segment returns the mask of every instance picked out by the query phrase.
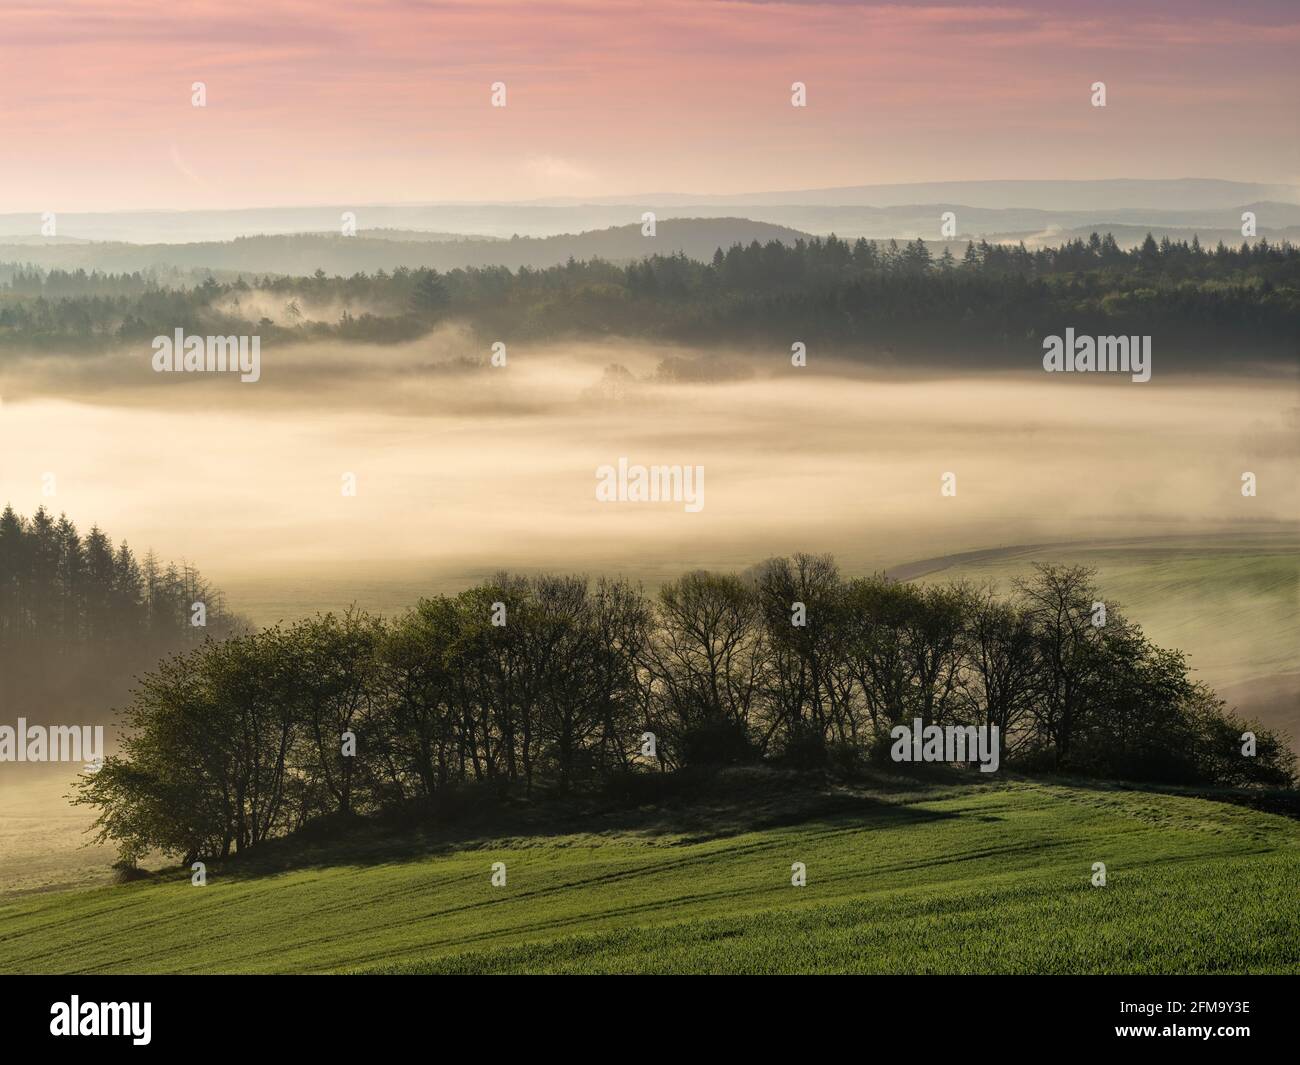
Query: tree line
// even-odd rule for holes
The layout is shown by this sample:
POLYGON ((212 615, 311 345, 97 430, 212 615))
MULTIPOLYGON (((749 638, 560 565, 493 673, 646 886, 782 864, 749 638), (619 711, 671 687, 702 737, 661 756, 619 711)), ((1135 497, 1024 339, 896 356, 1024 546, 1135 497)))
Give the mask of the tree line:
POLYGON ((122 750, 80 783, 78 801, 97 807, 99 839, 116 843, 128 864, 155 850, 190 860, 227 856, 324 819, 420 808, 470 782, 522 796, 620 784, 639 774, 765 759, 810 769, 853 771, 872 762, 890 763, 890 728, 899 723, 994 725, 1001 731, 1003 767, 1191 784, 1289 786, 1295 780, 1295 757, 1278 734, 1239 721, 1209 689, 1191 679, 1182 653, 1157 647, 1112 603, 1098 625, 1100 599, 1088 569, 1042 565, 1005 595, 970 584, 915 585, 877 577, 845 579, 827 555, 770 560, 742 574, 695 571, 668 583, 651 599, 625 580, 503 574, 457 595, 429 598, 391 621, 353 609, 206 643, 171 657, 141 679, 122 715, 122 750), (1254 754, 1243 754, 1244 732, 1254 732, 1254 754))
POLYGON ((66 514, 55 518, 42 506, 28 520, 8 506, 0 513, 0 707, 34 721, 57 720, 70 712, 83 713, 108 693, 124 692, 128 679, 177 648, 200 644, 205 634, 226 635, 237 623, 226 611, 221 595, 191 565, 162 562, 151 550, 139 559, 124 540, 117 545, 96 525, 83 536, 66 514))
POLYGON ((654 337, 708 345, 792 336, 811 343, 929 353, 927 358, 955 358, 971 351, 1017 361, 1043 337, 1070 325, 1088 335, 1151 334, 1190 360, 1262 355, 1295 357, 1295 323, 1300 313, 1300 249, 1260 239, 1234 248, 1150 237, 1128 251, 1096 233, 1049 249, 970 242, 959 259, 946 247, 937 258, 922 239, 903 244, 831 237, 719 248, 708 263, 678 255, 652 255, 624 266, 596 259, 544 268, 399 269, 351 276, 255 277, 167 288, 124 274, 118 291, 101 276, 50 275, 38 295, 32 295, 33 270, 15 275, 9 295, 0 290, 0 344, 51 347, 103 348, 124 343, 144 344, 177 328, 201 335, 235 335, 256 328, 265 344, 327 338, 386 343, 414 340, 446 318, 467 322, 486 339, 539 339, 610 334, 654 337), (254 320, 239 310, 241 300, 256 292, 283 300, 283 312, 254 320))

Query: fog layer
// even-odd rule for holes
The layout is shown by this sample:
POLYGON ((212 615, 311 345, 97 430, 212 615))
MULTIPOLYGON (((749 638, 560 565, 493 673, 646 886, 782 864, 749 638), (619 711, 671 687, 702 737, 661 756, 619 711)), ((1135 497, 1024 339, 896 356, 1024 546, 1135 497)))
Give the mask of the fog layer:
POLYGON ((0 496, 25 513, 43 505, 170 558, 189 558, 234 594, 245 579, 362 581, 395 565, 406 577, 456 584, 499 566, 619 571, 652 577, 694 566, 741 567, 770 554, 795 550, 834 551, 850 569, 872 569, 928 556, 1014 543, 1205 530, 1294 521, 1300 514, 1295 468, 1300 412, 1294 379, 1162 379, 1157 351, 1152 382, 1137 385, 1124 376, 1046 374, 910 377, 855 373, 811 352, 808 367, 791 367, 788 350, 705 353, 617 343, 508 348, 505 367, 490 366, 488 345, 453 329, 417 344, 394 347, 305 346, 262 350, 262 380, 245 385, 234 374, 153 373, 148 349, 94 358, 43 357, 12 361, 0 371, 0 496), (681 503, 601 503, 596 498, 596 469, 626 457, 631 464, 704 466, 704 507, 690 514, 681 503), (675 384, 654 372, 666 358, 686 367, 727 364, 732 379, 715 383, 675 384), (1255 474, 1257 495, 1242 496, 1242 474, 1255 474), (941 494, 944 474, 954 474, 955 495, 941 494), (356 495, 344 495, 347 473, 355 476, 356 495))

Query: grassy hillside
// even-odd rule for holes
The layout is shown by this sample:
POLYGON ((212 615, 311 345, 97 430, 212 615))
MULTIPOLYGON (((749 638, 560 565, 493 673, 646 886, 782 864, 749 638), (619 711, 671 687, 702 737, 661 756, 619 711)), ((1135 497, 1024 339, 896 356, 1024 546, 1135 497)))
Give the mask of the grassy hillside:
POLYGON ((1109 602, 1119 604, 1157 644, 1185 651, 1196 678, 1205 681, 1241 712, 1290 733, 1293 747, 1300 750, 1300 544, 1296 533, 1262 534, 1223 536, 1151 538, 1081 544, 998 549, 900 566, 900 576, 939 582, 964 578, 980 583, 992 581, 1005 590, 1014 578, 1028 576, 1035 561, 1096 567, 1098 586, 1109 602))
POLYGON ((1300 822, 1246 808, 1174 795, 1007 780, 924 785, 882 779, 872 788, 813 788, 772 770, 734 770, 708 789, 662 805, 624 811, 597 804, 585 809, 511 812, 487 827, 320 844, 288 843, 271 847, 256 862, 232 863, 200 889, 176 871, 156 881, 0 902, 0 969, 7 972, 546 971, 1187 972, 1300 971, 1300 822), (1090 886, 1092 862, 1106 862, 1108 886, 1090 886), (807 864, 807 887, 790 886, 793 862, 807 864), (507 863, 507 886, 490 886, 490 866, 507 863))
MULTIPOLYGON (((1198 676, 1245 713, 1288 731, 1300 751, 1300 666, 1295 652, 1300 640, 1300 536, 1261 534, 1108 541, 1070 546, 997 548, 894 565, 897 577, 926 581, 995 580, 1005 589, 1013 577, 1029 574, 1032 561, 1075 562, 1098 567, 1100 586, 1110 602, 1119 602, 1158 643, 1187 649, 1198 676)), ((20 775, 0 771, 0 877, 0 896, 104 883, 111 857, 105 849, 83 850, 85 828, 93 816, 89 810, 64 804, 74 774, 55 771, 35 781, 30 767, 20 775)), ((472 575, 405 563, 352 567, 346 576, 334 577, 318 570, 284 568, 273 577, 218 582, 259 625, 352 603, 393 615, 412 605, 421 594, 459 591, 472 575)), ((652 592, 677 570, 663 567, 630 572, 652 592)), ((849 572, 868 572, 882 565, 879 559, 849 562, 849 572)), ((744 568, 739 558, 731 568, 744 568)))
POLYGON ((979 582, 993 580, 1006 589, 1014 577, 1028 575, 1034 561, 1095 566, 1098 586, 1109 599, 1118 603, 1160 644, 1185 649, 1193 666, 1222 685, 1295 670, 1300 632, 1300 537, 1294 534, 1142 539, 1092 544, 1009 549, 980 558, 930 570, 924 579, 940 581, 965 578, 979 582))

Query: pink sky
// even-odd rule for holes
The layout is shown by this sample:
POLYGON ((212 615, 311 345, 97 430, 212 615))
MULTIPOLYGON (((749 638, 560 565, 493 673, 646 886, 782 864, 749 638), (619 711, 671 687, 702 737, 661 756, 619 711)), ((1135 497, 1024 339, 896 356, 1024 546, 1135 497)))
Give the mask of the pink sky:
POLYGON ((0 19, 0 213, 541 197, 671 191, 713 193, 923 180, 1197 176, 1299 183, 1300 4, 1119 1, 973 6, 718 2, 714 0, 424 3, 393 0, 330 4, 272 0, 6 0, 0 19), (1108 107, 1089 106, 1089 85, 1107 82, 1108 107), (508 84, 508 107, 488 105, 493 81, 508 84), (808 85, 808 108, 790 107, 790 84, 808 85), (207 82, 208 107, 191 107, 191 82, 207 82))

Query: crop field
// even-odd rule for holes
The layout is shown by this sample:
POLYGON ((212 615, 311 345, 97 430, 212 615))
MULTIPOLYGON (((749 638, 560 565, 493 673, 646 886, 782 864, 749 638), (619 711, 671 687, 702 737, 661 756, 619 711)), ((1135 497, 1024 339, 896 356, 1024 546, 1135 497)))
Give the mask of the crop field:
POLYGON ((1120 605, 1157 643, 1186 651, 1193 667, 1216 688, 1300 669, 1300 534, 1231 536, 1139 539, 1080 546, 1065 545, 987 552, 987 557, 932 569, 920 579, 931 581, 966 579, 979 583, 990 581, 1007 590, 1014 578, 1028 575, 1034 562, 1095 567, 1098 586, 1107 599, 1120 605))
POLYGON ((1283 532, 1216 536, 1158 537, 1100 543, 992 550, 902 567, 915 580, 938 582, 963 579, 1009 589, 1014 579, 1029 575, 1035 562, 1095 567, 1098 587, 1109 604, 1119 606, 1157 644, 1185 651, 1194 678, 1208 683, 1221 698, 1248 718, 1289 734, 1292 748, 1300 752, 1300 534, 1283 532))
POLYGON ((603 807, 544 825, 522 819, 447 836, 426 834, 272 845, 254 860, 212 869, 206 886, 192 886, 188 870, 166 870, 155 879, 110 887, 15 897, 0 903, 0 971, 29 973, 382 972, 1038 972, 1300 972, 1300 822, 1206 799, 1102 785, 1046 785, 1018 779, 931 784, 888 778, 861 787, 809 788, 788 772, 728 770, 708 797, 621 810, 603 807), (806 887, 791 885, 793 863, 806 866, 806 887), (506 863, 506 884, 490 883, 495 862, 506 863), (1098 861, 1107 867, 1104 887, 1091 883, 1098 861))

